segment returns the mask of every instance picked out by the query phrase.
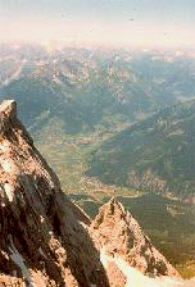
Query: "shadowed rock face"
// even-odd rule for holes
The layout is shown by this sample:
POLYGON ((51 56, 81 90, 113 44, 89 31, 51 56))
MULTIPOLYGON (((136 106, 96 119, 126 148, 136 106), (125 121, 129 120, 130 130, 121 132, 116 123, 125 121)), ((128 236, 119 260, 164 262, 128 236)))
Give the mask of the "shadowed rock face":
POLYGON ((90 223, 89 218, 78 208, 70 202, 62 192, 60 186, 58 179, 35 148, 32 140, 16 116, 16 103, 12 101, 6 101, 0 105, 0 232, 0 274, 9 275, 12 283, 3 285, 2 281, 4 277, 0 277, 0 284, 3 286, 19 286, 21 281, 13 278, 23 278, 24 286, 108 286, 107 279, 99 258, 99 254, 88 234, 87 230, 85 226, 90 223))

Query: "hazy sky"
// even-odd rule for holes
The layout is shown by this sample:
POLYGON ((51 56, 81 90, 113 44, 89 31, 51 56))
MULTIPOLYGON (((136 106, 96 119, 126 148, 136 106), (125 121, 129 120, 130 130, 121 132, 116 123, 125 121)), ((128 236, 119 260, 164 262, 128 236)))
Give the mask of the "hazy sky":
POLYGON ((195 0, 0 0, 0 40, 10 40, 43 41, 60 40, 69 43, 81 43, 113 45, 164 45, 168 46, 195 45, 195 0))

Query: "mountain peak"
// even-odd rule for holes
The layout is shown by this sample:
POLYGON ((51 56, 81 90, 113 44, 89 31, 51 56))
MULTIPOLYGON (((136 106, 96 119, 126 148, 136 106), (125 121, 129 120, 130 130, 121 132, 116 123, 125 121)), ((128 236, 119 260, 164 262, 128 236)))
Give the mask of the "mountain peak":
POLYGON ((129 212, 127 214, 127 212, 122 204, 114 197, 112 197, 107 203, 100 208, 99 213, 94 220, 92 225, 95 229, 100 227, 101 225, 102 224, 109 221, 112 221, 114 226, 114 222, 116 222, 122 220, 128 216, 129 217, 131 216, 129 212))
POLYGON ((125 216, 126 215, 126 211, 123 205, 114 197, 112 197, 105 206, 104 212, 105 211, 111 210, 110 211, 111 213, 116 215, 117 214, 121 216, 125 216))
POLYGON ((0 108, 0 113, 2 113, 2 112, 7 114, 9 115, 14 113, 16 116, 16 102, 13 100, 5 100, 1 103, 0 108))
POLYGON ((117 255, 122 258, 132 267, 134 267, 143 273, 154 276, 162 275, 167 276, 179 276, 177 272, 168 262, 156 249, 152 244, 149 238, 144 233, 136 220, 129 211, 126 211, 122 204, 113 197, 108 203, 101 207, 99 213, 91 225, 91 233, 100 251, 102 248, 107 255, 112 257, 117 255))
POLYGON ((3 134, 9 126, 9 123, 15 119, 16 117, 17 111, 16 102, 13 100, 5 100, 7 101, 3 101, 0 105, 0 133, 3 134))

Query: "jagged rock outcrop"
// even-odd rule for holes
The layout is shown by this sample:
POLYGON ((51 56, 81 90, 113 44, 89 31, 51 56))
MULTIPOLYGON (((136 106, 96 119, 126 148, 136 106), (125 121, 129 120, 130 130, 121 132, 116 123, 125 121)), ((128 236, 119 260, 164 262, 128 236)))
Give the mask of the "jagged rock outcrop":
MULTIPOLYGON (((13 283, 15 277, 23 280, 24 286, 85 286, 108 286, 106 274, 100 262, 99 254, 87 232, 86 226, 90 221, 88 217, 78 208, 70 202, 62 192, 60 186, 59 180, 41 156, 34 146, 32 140, 16 116, 16 103, 13 101, 6 101, 1 104, 0 109, 0 274, 9 275, 13 283)), ((20 286, 15 283, 4 286, 20 286)))
MULTIPOLYGON (((91 234, 98 249, 103 252, 103 256, 109 256, 113 258, 120 258, 126 262, 130 266, 135 268, 143 274, 150 276, 150 277, 161 276, 179 277, 178 273, 172 266, 157 250, 152 244, 149 238, 144 233, 138 223, 129 212, 125 210, 121 203, 113 198, 106 204, 100 208, 100 212, 92 223, 90 229, 91 234)), ((110 263, 110 268, 108 268, 108 272, 116 275, 117 264, 114 264, 113 259, 110 263)), ((112 281, 116 282, 116 278, 112 281)), ((120 281, 120 274, 118 278, 120 281)), ((124 281, 123 277, 122 281, 124 281)))

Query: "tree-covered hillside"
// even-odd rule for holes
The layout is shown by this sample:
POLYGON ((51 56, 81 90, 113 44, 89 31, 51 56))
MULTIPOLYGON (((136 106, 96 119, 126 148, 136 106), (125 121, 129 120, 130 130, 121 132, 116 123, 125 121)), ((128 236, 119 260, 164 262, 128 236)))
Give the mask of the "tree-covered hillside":
POLYGON ((174 106, 166 109, 153 116, 126 129, 102 144, 92 155, 89 166, 92 167, 88 170, 87 175, 98 177, 105 183, 132 187, 140 189, 156 191, 175 191, 183 193, 195 193, 195 182, 194 178, 195 166, 195 102, 191 101, 186 103, 174 106))

